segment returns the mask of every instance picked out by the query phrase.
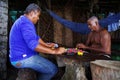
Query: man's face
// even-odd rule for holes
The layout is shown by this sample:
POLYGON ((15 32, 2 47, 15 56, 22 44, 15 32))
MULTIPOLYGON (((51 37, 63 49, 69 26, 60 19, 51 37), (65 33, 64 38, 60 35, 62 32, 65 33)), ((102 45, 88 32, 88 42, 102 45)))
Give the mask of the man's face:
POLYGON ((39 11, 33 11, 31 12, 32 14, 31 18, 32 16, 32 21, 35 25, 37 23, 39 19, 40 13, 39 11))
POLYGON ((92 30, 90 31, 97 31, 98 30, 97 23, 94 21, 89 21, 88 23, 88 27, 92 30))

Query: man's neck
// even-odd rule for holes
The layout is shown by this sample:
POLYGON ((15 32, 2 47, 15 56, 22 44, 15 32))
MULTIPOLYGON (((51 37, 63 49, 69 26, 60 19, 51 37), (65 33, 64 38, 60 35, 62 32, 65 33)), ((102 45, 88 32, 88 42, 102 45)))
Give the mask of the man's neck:
POLYGON ((26 16, 32 23, 32 20, 29 14, 24 14, 24 16, 26 16))
POLYGON ((95 32, 99 32, 103 29, 99 24, 98 26, 98 30, 95 32))

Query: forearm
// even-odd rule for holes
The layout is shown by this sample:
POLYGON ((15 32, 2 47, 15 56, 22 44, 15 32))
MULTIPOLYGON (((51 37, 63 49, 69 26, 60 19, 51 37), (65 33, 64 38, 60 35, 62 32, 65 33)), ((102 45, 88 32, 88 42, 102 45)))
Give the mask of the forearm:
POLYGON ((86 48, 84 49, 95 51, 102 53, 108 53, 109 55, 110 51, 103 48, 98 47, 100 48, 95 47, 97 48, 91 47, 86 46, 86 48))
POLYGON ((40 45, 36 45, 38 46, 35 48, 36 53, 37 52, 49 54, 55 54, 55 50, 47 47, 39 44, 40 45))
POLYGON ((48 44, 46 43, 41 39, 39 39, 40 46, 41 45, 47 47, 48 47, 48 44))

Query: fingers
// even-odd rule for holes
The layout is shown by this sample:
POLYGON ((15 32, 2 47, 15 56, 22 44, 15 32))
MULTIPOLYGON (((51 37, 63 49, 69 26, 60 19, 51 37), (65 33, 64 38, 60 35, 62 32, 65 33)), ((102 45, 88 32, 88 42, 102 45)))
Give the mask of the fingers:
POLYGON ((79 48, 85 48, 86 46, 84 44, 80 43, 79 45, 78 43, 76 47, 79 48))
POLYGON ((81 44, 77 44, 76 47, 77 48, 82 48, 80 47, 84 44, 79 43, 81 44))
POLYGON ((66 52, 66 49, 64 47, 60 47, 56 49, 55 48, 56 52, 55 54, 62 54, 66 52))

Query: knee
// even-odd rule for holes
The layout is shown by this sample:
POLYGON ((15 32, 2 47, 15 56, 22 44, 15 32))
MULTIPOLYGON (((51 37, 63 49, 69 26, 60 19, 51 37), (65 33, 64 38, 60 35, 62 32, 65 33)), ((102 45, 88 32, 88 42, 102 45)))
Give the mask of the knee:
POLYGON ((58 69, 55 65, 55 67, 51 67, 53 68, 49 71, 52 71, 50 73, 51 75, 55 75, 58 71, 58 69))

